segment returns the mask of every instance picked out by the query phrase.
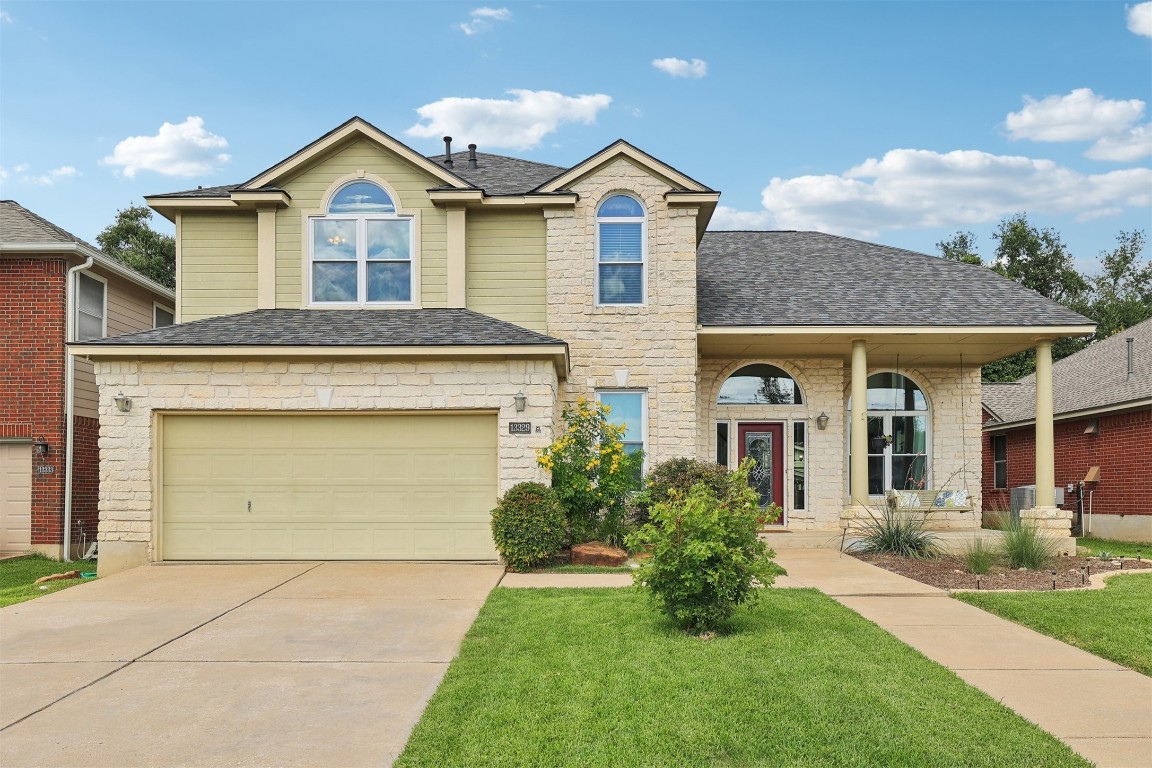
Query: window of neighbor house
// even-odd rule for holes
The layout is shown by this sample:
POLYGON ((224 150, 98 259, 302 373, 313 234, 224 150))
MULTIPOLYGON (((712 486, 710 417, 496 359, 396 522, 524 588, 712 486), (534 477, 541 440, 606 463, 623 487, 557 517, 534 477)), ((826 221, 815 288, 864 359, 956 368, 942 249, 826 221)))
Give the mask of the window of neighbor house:
POLYGON ((597 303, 603 305, 639 305, 645 302, 646 222, 645 208, 635 199, 626 195, 614 195, 602 202, 597 212, 597 303))
POLYGON ((174 324, 174 314, 173 310, 158 305, 154 305, 154 328, 168 327, 174 324))
POLYGON ((83 272, 77 274, 77 283, 75 340, 80 341, 103 338, 107 335, 107 287, 104 280, 83 272))
POLYGON ((994 487, 998 489, 1004 489, 1008 488, 1007 481, 1007 435, 993 435, 992 438, 994 462, 994 487))
POLYGON ((647 424, 647 393, 642 390, 601 390, 596 393, 601 405, 609 406, 608 423, 624 425, 625 431, 622 439, 626 453, 631 454, 646 449, 647 424))
POLYGON ((341 188, 332 198, 326 215, 309 219, 311 299, 316 304, 380 305, 413 303, 413 221, 411 217, 397 215, 394 202, 386 191, 372 182, 354 181, 341 188))

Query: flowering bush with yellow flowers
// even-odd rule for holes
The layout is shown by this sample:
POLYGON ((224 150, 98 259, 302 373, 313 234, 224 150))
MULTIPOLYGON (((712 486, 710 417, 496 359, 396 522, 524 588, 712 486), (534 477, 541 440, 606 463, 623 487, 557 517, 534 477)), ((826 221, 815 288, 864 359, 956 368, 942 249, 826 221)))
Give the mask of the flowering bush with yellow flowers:
POLYGON ((551 472, 553 487, 567 516, 572 544, 597 538, 615 544, 621 543, 624 535, 624 522, 628 501, 641 486, 642 452, 627 453, 622 440, 625 430, 624 425, 611 423, 610 407, 580 397, 574 406, 561 411, 566 430, 551 445, 539 451, 537 460, 539 465, 551 472))

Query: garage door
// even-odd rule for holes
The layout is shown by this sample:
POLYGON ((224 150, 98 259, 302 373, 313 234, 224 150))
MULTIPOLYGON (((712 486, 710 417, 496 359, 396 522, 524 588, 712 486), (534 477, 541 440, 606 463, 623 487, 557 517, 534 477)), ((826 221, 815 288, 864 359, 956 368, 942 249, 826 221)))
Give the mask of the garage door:
POLYGON ((163 417, 162 480, 162 556, 164 560, 331 559, 496 559, 490 530, 490 514, 497 497, 497 417, 471 414, 385 415, 180 415, 163 417))
POLYGON ((30 549, 32 460, 30 443, 0 443, 0 552, 22 552, 30 549))

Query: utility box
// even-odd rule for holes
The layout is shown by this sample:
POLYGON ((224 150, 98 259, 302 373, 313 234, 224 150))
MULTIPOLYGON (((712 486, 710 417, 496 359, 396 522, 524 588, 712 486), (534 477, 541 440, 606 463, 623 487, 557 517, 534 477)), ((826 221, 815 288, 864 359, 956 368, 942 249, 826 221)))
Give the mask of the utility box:
MULTIPOLYGON (((1036 485, 1021 486, 1010 489, 1010 513, 1013 521, 1018 521, 1022 510, 1030 509, 1036 507, 1036 485)), ((1054 487, 1055 505, 1060 506, 1064 504, 1064 497, 1065 489, 1061 487, 1054 487)))

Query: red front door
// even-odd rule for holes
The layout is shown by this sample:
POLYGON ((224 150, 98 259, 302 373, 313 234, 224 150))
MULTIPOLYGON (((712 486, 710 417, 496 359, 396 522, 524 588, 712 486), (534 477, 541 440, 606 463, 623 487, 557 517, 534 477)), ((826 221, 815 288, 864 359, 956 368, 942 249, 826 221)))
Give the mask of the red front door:
POLYGON ((738 428, 739 448, 739 458, 742 462, 745 457, 752 457, 756 463, 752 470, 749 482, 759 495, 760 506, 765 507, 771 502, 783 507, 783 487, 784 429, 782 423, 740 423, 738 428))

